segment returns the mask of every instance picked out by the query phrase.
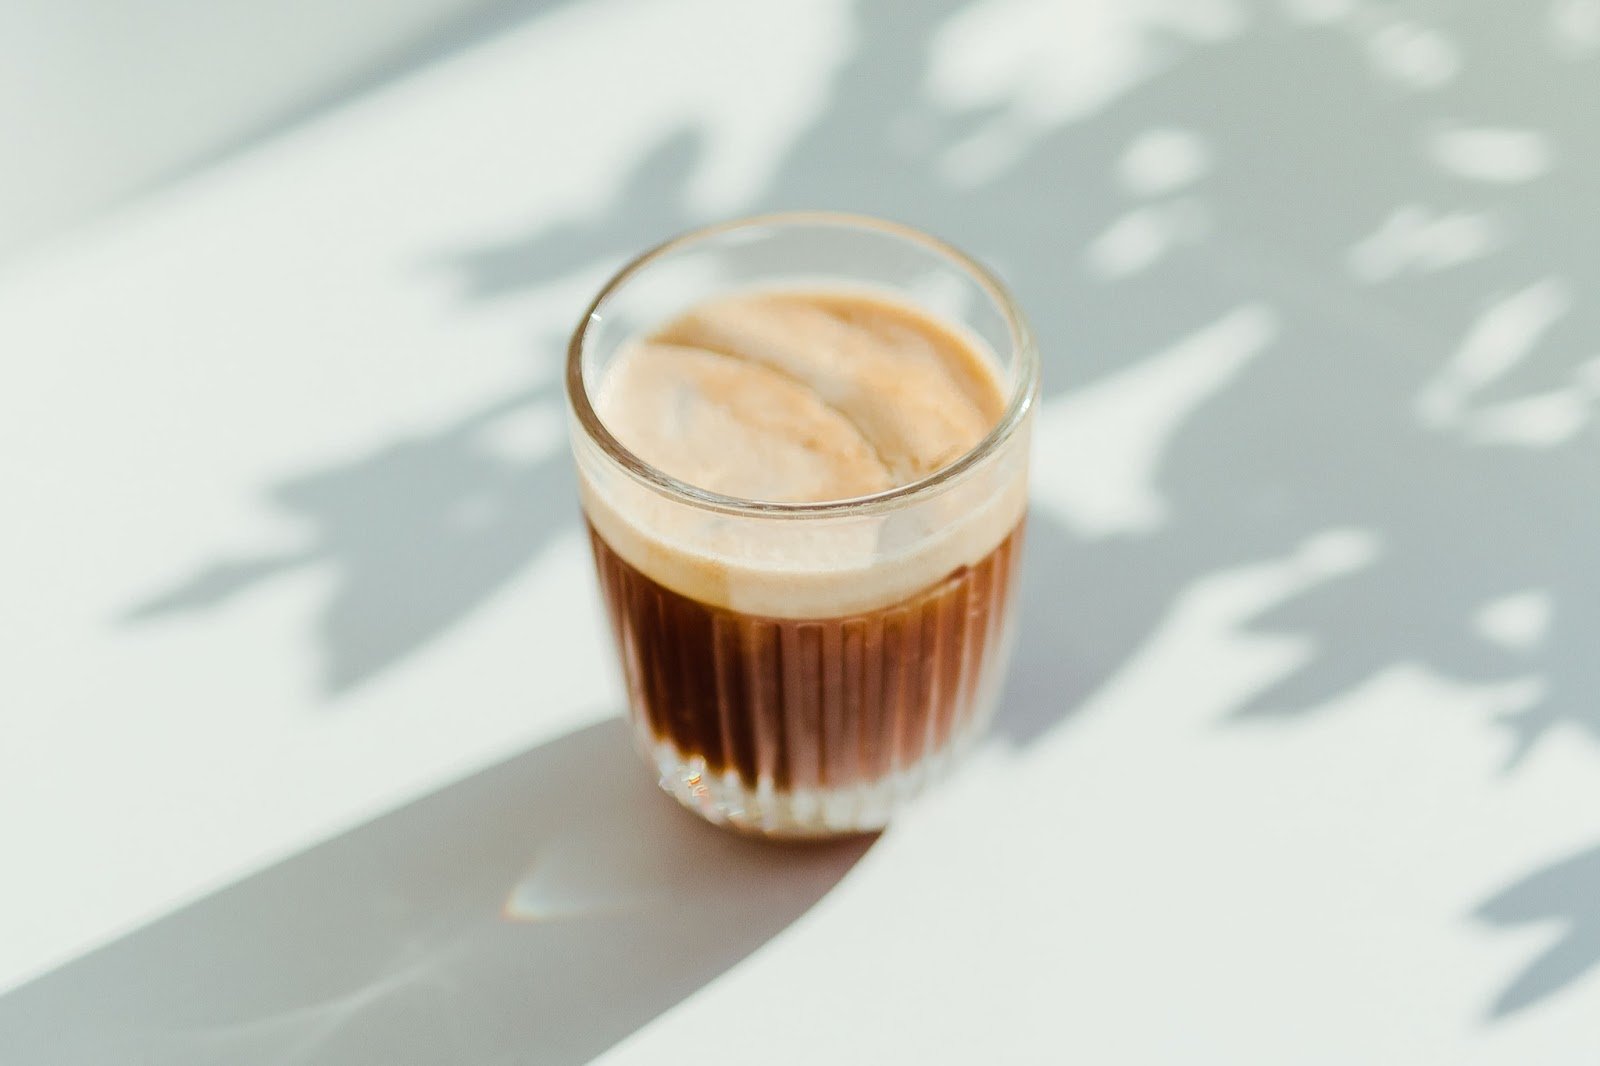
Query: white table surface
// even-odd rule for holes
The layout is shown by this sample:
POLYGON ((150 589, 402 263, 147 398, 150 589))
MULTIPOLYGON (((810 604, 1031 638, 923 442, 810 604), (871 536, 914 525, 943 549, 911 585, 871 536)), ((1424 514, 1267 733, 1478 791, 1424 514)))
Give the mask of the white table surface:
POLYGON ((597 0, 554 6, 89 226, 0 273, 0 715, 0 1062, 39 1063, 923 1062, 1569 1064, 1600 1057, 1600 319, 1599 315, 1600 11, 1593 2, 1481 5, 1452 19, 1352 0, 924 4, 597 0), (699 220, 799 205, 885 213, 949 235, 1004 272, 1037 322, 1047 360, 1020 650, 996 732, 960 776, 874 841, 806 851, 765 848, 704 829, 656 794, 617 721, 621 699, 577 521, 556 384, 564 339, 585 299, 624 255, 699 220))

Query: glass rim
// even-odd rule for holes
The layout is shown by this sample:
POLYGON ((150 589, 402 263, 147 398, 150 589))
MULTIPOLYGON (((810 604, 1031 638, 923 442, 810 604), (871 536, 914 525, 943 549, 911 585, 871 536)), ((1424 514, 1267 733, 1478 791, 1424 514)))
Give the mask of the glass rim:
POLYGON ((919 500, 962 478, 1001 448, 1023 423, 1038 395, 1040 363, 1036 342, 1022 312, 1004 284, 984 265, 952 244, 912 226, 867 215, 832 211, 784 211, 745 216, 690 229, 654 245, 628 261, 604 284, 582 316, 568 343, 565 383, 568 405, 587 436, 631 477, 658 492, 703 509, 751 517, 825 517, 880 513, 919 500), (608 301, 633 277, 665 254, 732 231, 763 225, 792 226, 810 225, 874 230, 921 245, 948 260, 974 278, 1004 316, 1017 366, 1016 380, 1001 416, 989 433, 957 459, 916 480, 870 494, 827 501, 761 501, 714 492, 675 478, 637 456, 613 435, 593 407, 583 375, 582 359, 591 327, 597 324, 608 301))

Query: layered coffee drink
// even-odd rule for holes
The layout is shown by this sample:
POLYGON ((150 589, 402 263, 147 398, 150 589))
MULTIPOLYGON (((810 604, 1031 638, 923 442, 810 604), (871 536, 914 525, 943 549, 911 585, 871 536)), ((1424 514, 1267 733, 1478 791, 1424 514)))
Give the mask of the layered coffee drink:
POLYGON ((1025 449, 994 446, 1014 393, 998 357, 972 332, 892 293, 859 286, 814 285, 720 291, 619 338, 604 367, 582 383, 590 409, 632 471, 578 457, 583 503, 601 586, 620 656, 637 737, 672 794, 713 821, 773 835, 815 835, 877 828, 975 735, 994 705, 1007 651, 1025 504, 1025 449))

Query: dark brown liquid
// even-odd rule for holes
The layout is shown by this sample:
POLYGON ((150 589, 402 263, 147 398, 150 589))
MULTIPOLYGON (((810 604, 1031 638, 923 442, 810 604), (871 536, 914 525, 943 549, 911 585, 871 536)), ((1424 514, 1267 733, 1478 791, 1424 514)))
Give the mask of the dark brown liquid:
POLYGON ((969 722, 989 687, 1014 585, 1023 529, 1020 523, 990 554, 902 602, 860 614, 819 620, 765 617, 710 606, 665 588, 622 560, 591 526, 590 537, 633 705, 657 740, 669 742, 684 757, 702 756, 711 772, 734 771, 748 788, 768 779, 778 791, 837 788, 881 780, 942 749, 969 722))

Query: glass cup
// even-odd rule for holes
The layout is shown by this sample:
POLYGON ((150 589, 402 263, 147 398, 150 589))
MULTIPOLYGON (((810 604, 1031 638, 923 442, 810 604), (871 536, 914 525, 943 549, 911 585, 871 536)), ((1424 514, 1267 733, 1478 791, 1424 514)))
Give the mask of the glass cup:
POLYGON ((581 501, 626 684, 633 735, 667 792, 713 823, 774 837, 815 837, 879 830, 897 808, 942 774, 985 727, 996 704, 1010 649, 1039 359, 1021 311, 995 276, 960 251, 914 229, 874 219, 831 213, 790 213, 750 218, 696 230, 660 245, 627 264, 602 288, 569 342, 566 387, 581 501), (1009 397, 991 433, 958 460, 915 482, 864 497, 817 503, 772 503, 723 496, 677 480, 628 452, 597 415, 592 394, 623 344, 702 300, 743 288, 847 289, 908 302, 964 336, 993 363, 1009 397))

